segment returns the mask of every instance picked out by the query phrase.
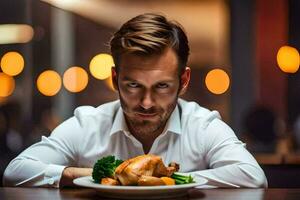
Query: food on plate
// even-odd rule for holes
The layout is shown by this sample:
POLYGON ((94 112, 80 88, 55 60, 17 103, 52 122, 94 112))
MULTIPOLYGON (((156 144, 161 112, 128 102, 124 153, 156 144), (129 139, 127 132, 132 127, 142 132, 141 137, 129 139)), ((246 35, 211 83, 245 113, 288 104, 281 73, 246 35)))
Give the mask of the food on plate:
POLYGON ((162 177, 160 178, 164 183, 166 185, 175 185, 176 184, 175 179, 168 177, 162 177))
POLYGON ((177 184, 181 184, 194 183, 193 177, 183 175, 176 173, 179 169, 179 165, 173 162, 168 165, 170 166, 165 166, 163 162, 161 157, 156 155, 146 154, 148 155, 141 155, 124 161, 116 159, 115 156, 111 155, 100 159, 95 163, 93 170, 92 176, 95 182, 100 183, 106 185, 122 185, 127 186, 129 185, 142 186, 173 185, 177 184))
POLYGON ((166 167, 163 163, 161 157, 153 155, 143 155, 135 157, 125 161, 116 168, 115 173, 115 177, 120 181, 122 185, 139 185, 139 183, 142 183, 142 185, 163 185, 164 182, 160 180, 160 183, 159 181, 155 179, 163 176, 167 176, 169 177, 176 171, 176 167, 166 167), (143 181, 138 180, 143 178, 143 181), (141 177, 144 175, 146 177, 141 177), (151 177, 156 177, 152 179, 151 177))
POLYGON ((160 178, 153 176, 142 175, 138 178, 137 183, 137 185, 140 186, 154 186, 165 185, 164 181, 160 178))
POLYGON ((97 182, 100 182, 102 178, 106 178, 106 177, 110 178, 115 179, 115 169, 124 161, 120 160, 114 158, 116 157, 110 155, 110 156, 103 157, 102 159, 97 160, 97 161, 94 165, 92 175, 93 179, 97 182))
POLYGON ((120 182, 117 180, 112 178, 106 177, 101 179, 101 184, 106 185, 120 185, 120 182))

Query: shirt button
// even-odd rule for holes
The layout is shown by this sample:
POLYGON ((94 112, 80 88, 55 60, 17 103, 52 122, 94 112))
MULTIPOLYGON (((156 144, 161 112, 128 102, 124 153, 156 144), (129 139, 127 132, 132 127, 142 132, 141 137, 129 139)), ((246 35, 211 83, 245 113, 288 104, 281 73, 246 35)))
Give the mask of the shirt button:
POLYGON ((48 184, 53 185, 55 181, 53 178, 50 178, 48 182, 48 184))

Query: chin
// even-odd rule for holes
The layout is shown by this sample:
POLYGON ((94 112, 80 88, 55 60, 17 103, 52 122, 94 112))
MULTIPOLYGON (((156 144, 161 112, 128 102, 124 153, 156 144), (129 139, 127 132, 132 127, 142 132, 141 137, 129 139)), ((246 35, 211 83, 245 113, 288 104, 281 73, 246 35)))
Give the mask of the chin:
MULTIPOLYGON (((156 131, 160 128, 160 126, 154 125, 144 125, 132 124, 136 133, 145 134, 150 134, 156 131)), ((156 122, 155 124, 157 124, 156 122)))

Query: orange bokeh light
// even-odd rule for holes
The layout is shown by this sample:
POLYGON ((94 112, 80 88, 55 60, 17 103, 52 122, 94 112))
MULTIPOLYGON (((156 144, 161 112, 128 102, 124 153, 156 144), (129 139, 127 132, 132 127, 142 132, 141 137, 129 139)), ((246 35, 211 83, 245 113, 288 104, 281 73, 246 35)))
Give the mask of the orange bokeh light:
POLYGON ((12 94, 15 88, 15 82, 14 78, 4 73, 0 72, 0 97, 6 97, 12 94))
POLYGON ((1 68, 3 72, 11 76, 15 76, 21 73, 24 67, 24 59, 22 55, 17 52, 8 52, 2 57, 1 62, 1 68))
POLYGON ((96 78, 102 80, 109 78, 110 75, 111 77, 111 67, 115 66, 114 65, 114 62, 112 56, 108 54, 98 54, 91 60, 89 68, 92 75, 96 78))
POLYGON ((283 46, 278 50, 277 57, 277 61, 278 65, 283 72, 290 73, 296 73, 299 68, 300 60, 299 53, 296 48, 295 48, 288 46, 283 46))
POLYGON ((39 75, 39 76, 37 80, 37 87, 38 89, 43 95, 48 96, 53 96, 57 94, 61 88, 62 82, 60 77, 58 73, 52 70, 48 70, 43 72, 39 75))
POLYGON ((214 93, 215 94, 221 94, 225 93, 228 89, 229 88, 230 80, 228 75, 224 70, 220 69, 214 69, 210 71, 209 71, 207 75, 206 74, 205 82, 206 86, 210 92, 214 93))
POLYGON ((82 68, 80 67, 74 66, 65 71, 65 72, 63 76, 63 83, 66 89, 71 92, 79 92, 85 89, 88 83, 88 75, 86 71, 82 68))

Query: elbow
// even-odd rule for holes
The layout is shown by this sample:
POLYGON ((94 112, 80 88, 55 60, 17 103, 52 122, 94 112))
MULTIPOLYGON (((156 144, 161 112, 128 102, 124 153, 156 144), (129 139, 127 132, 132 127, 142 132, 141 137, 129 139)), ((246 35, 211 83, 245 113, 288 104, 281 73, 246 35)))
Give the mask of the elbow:
POLYGON ((248 165, 243 165, 243 167, 240 167, 240 169, 243 173, 245 176, 245 180, 247 180, 245 186, 245 187, 254 188, 267 188, 268 186, 267 178, 266 177, 263 170, 258 166, 248 165))
POLYGON ((258 175, 253 179, 251 180, 253 180, 252 183, 253 188, 267 188, 268 186, 268 184, 267 179, 264 173, 262 171, 262 174, 258 175))
POLYGON ((23 164, 21 159, 15 158, 17 159, 12 160, 6 168, 3 174, 3 178, 2 180, 3 186, 12 187, 13 187, 17 186, 20 181, 21 181, 19 176, 18 178, 18 174, 20 174, 20 168, 21 170, 23 166, 22 166, 23 164))
POLYGON ((7 167, 3 174, 3 178, 2 180, 3 186, 9 187, 16 186, 16 183, 14 179, 14 174, 13 170, 10 169, 10 166, 7 166, 7 167))

